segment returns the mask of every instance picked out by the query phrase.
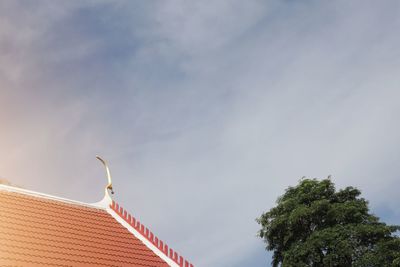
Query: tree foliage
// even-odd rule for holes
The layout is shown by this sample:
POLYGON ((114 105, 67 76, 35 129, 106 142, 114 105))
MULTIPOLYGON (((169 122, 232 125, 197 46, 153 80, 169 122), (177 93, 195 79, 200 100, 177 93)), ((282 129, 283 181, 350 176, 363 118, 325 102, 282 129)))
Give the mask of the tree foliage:
POLYGON ((315 179, 303 179, 297 186, 288 188, 284 194, 277 201, 277 205, 256 220, 261 226, 259 236, 265 240, 267 250, 273 251, 272 266, 295 267, 318 267, 322 266, 343 267, 351 266, 362 267, 372 267, 379 266, 386 267, 400 266, 400 239, 395 234, 400 228, 399 226, 391 226, 379 221, 379 218, 369 212, 368 203, 365 199, 360 197, 361 193, 358 189, 351 187, 336 191, 334 183, 329 179, 319 181, 315 179))

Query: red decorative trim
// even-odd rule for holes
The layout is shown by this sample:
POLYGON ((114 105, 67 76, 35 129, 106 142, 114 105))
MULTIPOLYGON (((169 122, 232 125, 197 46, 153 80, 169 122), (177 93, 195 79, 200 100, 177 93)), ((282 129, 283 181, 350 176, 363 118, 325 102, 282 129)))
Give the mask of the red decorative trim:
POLYGON ((175 262, 181 267, 194 267, 194 265, 189 262, 172 249, 167 246, 163 241, 158 239, 149 229, 142 224, 133 216, 132 216, 125 210, 121 207, 113 200, 109 207, 113 210, 123 219, 141 234, 150 242, 160 250, 164 254, 169 258, 175 262))

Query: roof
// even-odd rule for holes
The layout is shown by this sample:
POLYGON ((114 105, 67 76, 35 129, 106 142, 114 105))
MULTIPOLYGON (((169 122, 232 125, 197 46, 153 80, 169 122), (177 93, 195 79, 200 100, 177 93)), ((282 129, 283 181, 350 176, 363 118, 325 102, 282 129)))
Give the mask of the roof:
POLYGON ((96 204, 88 204, 55 197, 4 185, 0 185, 0 266, 152 266, 156 267, 175 266, 194 267, 189 262, 185 260, 155 236, 152 232, 124 210, 107 195, 103 201, 96 204))

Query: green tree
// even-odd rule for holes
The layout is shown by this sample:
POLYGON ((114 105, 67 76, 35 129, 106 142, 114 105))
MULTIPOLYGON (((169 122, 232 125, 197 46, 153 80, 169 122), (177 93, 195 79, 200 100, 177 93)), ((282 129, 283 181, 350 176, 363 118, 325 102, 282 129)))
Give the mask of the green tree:
POLYGON ((277 205, 256 220, 261 226, 259 236, 265 240, 267 250, 273 251, 273 257, 272 266, 295 267, 318 267, 322 266, 343 267, 351 266, 364 267, 386 267, 400 266, 400 240, 396 233, 400 228, 399 226, 391 226, 379 221, 379 218, 369 212, 368 203, 365 199, 360 197, 361 192, 353 186, 337 191, 333 182, 329 179, 319 181, 315 179, 302 179, 297 186, 288 188, 284 194, 277 201, 277 205))

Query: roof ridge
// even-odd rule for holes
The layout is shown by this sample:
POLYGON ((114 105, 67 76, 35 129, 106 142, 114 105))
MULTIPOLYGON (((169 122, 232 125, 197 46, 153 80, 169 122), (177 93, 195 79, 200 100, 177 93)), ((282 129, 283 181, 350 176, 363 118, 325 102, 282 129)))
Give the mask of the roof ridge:
POLYGON ((113 200, 109 206, 110 208, 126 222, 140 234, 156 248, 167 257, 177 264, 181 267, 194 267, 194 265, 184 258, 171 248, 165 243, 156 236, 146 227, 142 223, 129 213, 113 200))
POLYGON ((106 209, 106 206, 102 204, 104 203, 102 201, 95 203, 92 204, 60 197, 43 193, 35 191, 20 188, 13 186, 2 184, 0 184, 0 192, 1 190, 5 191, 18 193, 35 197, 42 198, 55 201, 63 202, 69 204, 78 205, 83 206, 87 208, 104 209, 106 209))

